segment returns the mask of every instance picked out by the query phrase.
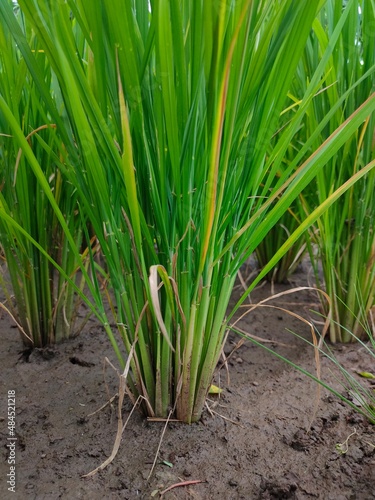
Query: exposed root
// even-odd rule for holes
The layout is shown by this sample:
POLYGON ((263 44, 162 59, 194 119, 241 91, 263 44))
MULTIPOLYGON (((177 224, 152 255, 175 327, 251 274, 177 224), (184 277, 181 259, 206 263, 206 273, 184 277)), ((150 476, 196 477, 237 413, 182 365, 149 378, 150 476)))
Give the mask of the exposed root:
MULTIPOLYGON (((344 442, 342 443, 338 443, 336 444, 336 448, 340 454, 346 454, 349 450, 349 440, 352 436, 357 435, 360 439, 360 435, 357 432, 355 428, 354 427, 354 431, 350 434, 348 436, 344 442)), ((374 449, 375 449, 375 445, 369 442, 362 439, 361 441, 369 446, 374 449)))
POLYGON ((349 440, 352 436, 357 434, 356 428, 355 430, 354 428, 354 432, 351 433, 346 439, 343 443, 338 443, 336 444, 336 448, 341 454, 345 454, 348 452, 349 448, 348 444, 349 440))

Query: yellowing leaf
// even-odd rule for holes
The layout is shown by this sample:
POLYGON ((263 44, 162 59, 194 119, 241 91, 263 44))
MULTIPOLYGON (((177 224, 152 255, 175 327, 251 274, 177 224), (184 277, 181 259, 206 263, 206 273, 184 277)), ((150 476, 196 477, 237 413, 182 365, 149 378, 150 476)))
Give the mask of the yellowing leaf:
POLYGON ((375 375, 371 374, 373 373, 367 372, 358 372, 356 373, 362 377, 369 379, 375 379, 375 375))
POLYGON ((215 385, 212 384, 210 387, 209 392, 209 394, 219 394, 221 393, 223 389, 220 388, 215 385))

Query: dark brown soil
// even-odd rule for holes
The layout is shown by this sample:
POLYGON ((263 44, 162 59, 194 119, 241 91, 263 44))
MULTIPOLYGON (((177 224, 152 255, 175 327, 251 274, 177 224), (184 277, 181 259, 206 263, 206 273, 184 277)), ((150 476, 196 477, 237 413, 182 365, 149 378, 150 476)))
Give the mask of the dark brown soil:
MULTIPOLYGON (((160 498, 160 493, 176 483, 188 482, 163 494, 163 499, 280 499, 369 500, 375 498, 375 428, 325 390, 321 392, 320 405, 316 410, 317 384, 271 354, 247 341, 232 354, 228 362, 230 382, 225 368, 217 374, 215 383, 225 389, 220 396, 211 396, 201 422, 190 426, 170 422, 164 434, 155 468, 149 477, 164 427, 164 423, 150 423, 135 411, 126 427, 118 454, 109 466, 91 478, 81 477, 98 466, 110 455, 117 430, 117 400, 98 411, 108 400, 107 390, 112 397, 117 391, 117 376, 109 366, 103 371, 103 361, 106 356, 116 365, 115 357, 102 328, 92 320, 82 335, 59 346, 42 351, 34 351, 26 362, 20 353, 22 349, 17 331, 4 313, 1 322, 1 372, 0 433, 2 442, 0 499, 141 499, 160 498), (8 491, 7 477, 8 467, 7 390, 16 391, 16 494, 8 491), (336 447, 355 432, 349 439, 347 454, 340 454, 336 447)), ((272 340, 271 348, 313 373, 315 369, 313 351, 309 345, 288 333, 287 328, 309 340, 311 331, 306 324, 280 310, 258 307, 239 326, 252 334, 272 340), (286 348, 275 342, 291 344, 286 348)), ((334 353, 347 370, 372 370, 365 362, 361 345, 337 346, 334 353)), ((281 297, 273 302, 308 317, 309 309, 317 308, 317 298, 311 291, 281 297)), ((305 283, 306 277, 301 270, 293 279, 293 283, 276 287, 277 292, 305 283)), ((322 360, 322 374, 324 379, 342 390, 330 372, 328 362, 322 360)), ((268 283, 251 295, 255 303, 272 293, 268 283)), ((225 348, 227 354, 232 351, 239 338, 231 334, 225 348)), ((123 410, 125 420, 131 407, 127 400, 123 410)))

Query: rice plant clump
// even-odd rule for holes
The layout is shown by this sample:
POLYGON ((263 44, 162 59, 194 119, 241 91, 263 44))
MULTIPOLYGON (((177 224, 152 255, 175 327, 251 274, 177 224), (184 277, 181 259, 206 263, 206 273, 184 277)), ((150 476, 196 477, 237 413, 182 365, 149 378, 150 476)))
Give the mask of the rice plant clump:
MULTIPOLYGON (((375 96, 370 96, 323 144, 317 144, 313 152, 281 168, 285 153, 301 124, 326 66, 318 64, 294 115, 273 143, 285 101, 321 2, 317 0, 305 3, 296 0, 216 2, 186 0, 179 2, 139 0, 135 3, 122 0, 50 2, 46 0, 20 0, 16 15, 9 0, 0 12, 0 22, 13 36, 20 56, 31 75, 38 95, 45 108, 46 123, 53 123, 61 171, 74 190, 82 217, 89 222, 105 258, 105 271, 95 264, 92 251, 88 250, 92 274, 87 273, 67 215, 56 201, 40 160, 28 146, 20 119, 3 93, 0 97, 0 109, 54 213, 72 253, 77 257, 95 306, 93 310, 105 328, 127 378, 127 392, 134 402, 141 396, 144 412, 150 416, 166 417, 173 412, 179 420, 190 423, 200 418, 212 377, 225 340, 229 317, 227 306, 239 268, 305 188, 375 108, 375 96), (103 275, 118 331, 114 331, 104 309, 101 282, 103 275), (44 64, 40 65, 33 43, 42 51, 44 64)), ((299 225, 256 279, 261 279, 310 225, 349 187, 374 167, 371 161, 344 186, 333 193, 299 225)), ((3 208, 0 215, 12 228, 20 229, 3 208)), ((334 44, 322 54, 326 61, 331 56, 334 44)), ((255 284, 254 280, 236 308, 255 284)), ((28 231, 29 242, 36 243, 28 231)))

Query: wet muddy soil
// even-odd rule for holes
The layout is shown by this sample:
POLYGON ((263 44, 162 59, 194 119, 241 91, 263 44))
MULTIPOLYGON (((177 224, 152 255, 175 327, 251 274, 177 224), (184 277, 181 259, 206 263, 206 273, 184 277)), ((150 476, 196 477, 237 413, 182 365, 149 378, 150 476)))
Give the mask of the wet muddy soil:
MULTIPOLYGON (((224 350, 229 360, 216 374, 215 383, 224 389, 220 396, 210 396, 201 422, 189 426, 178 423, 148 422, 136 410, 131 416, 123 435, 118 454, 108 467, 89 478, 81 477, 100 465, 111 453, 117 431, 117 398, 100 410, 117 391, 118 381, 115 371, 104 363, 105 356, 116 366, 116 359, 103 330, 94 320, 90 320, 85 331, 75 338, 53 348, 32 351, 26 362, 18 333, 6 315, 1 316, 0 384, 1 388, 0 417, 1 458, 0 479, 1 499, 153 499, 278 499, 369 500, 375 498, 375 427, 324 389, 318 395, 316 383, 251 341, 240 342, 240 337, 230 334, 224 350), (7 391, 16 391, 16 481, 15 493, 8 491, 9 456, 7 420, 7 391), (341 442, 343 453, 336 449, 341 442)), ((282 310, 287 309, 307 318, 318 308, 317 295, 311 291, 306 290, 276 298, 270 304, 281 308, 258 307, 242 319, 238 326, 252 335, 269 340, 268 347, 315 374, 313 347, 294 336, 288 330, 296 332, 305 339, 311 340, 311 331, 307 324, 282 310)), ((334 353, 348 371, 375 370, 361 345, 334 346, 334 353)), ((288 284, 275 287, 275 294, 306 283, 306 269, 301 268, 288 284)), ((321 366, 323 379, 343 392, 327 360, 322 359, 321 366)), ((252 293, 251 300, 255 303, 271 295, 271 285, 265 284, 252 293)), ((127 400, 123 408, 124 421, 132 408, 127 400)))

